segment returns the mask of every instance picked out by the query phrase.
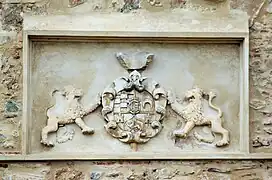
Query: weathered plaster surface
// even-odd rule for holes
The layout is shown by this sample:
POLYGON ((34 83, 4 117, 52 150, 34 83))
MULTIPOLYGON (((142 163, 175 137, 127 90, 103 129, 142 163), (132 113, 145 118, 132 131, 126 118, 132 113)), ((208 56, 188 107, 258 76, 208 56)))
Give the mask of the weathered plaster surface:
MULTIPOLYGON (((0 177, 8 179, 43 179, 134 179, 244 179, 271 179, 272 174, 271 169, 272 166, 270 161, 189 161, 179 162, 175 161, 137 162, 79 162, 49 162, 39 163, 35 162, 25 163, 0 163, 0 177)), ((21 55, 22 43, 21 45, 22 37, 20 31, 24 13, 39 14, 47 14, 82 13, 90 11, 119 11, 123 6, 124 2, 120 1, 110 1, 108 6, 104 1, 88 1, 72 8, 68 7, 69 3, 68 0, 55 1, 47 0, 5 0, 0 3, 0 12, 1 16, 0 51, 1 59, 0 64, 1 68, 0 77, 1 82, 0 87, 0 112, 1 128, 4 127, 1 132, 1 138, 2 150, 6 150, 2 142, 9 136, 15 145, 14 151, 19 150, 19 142, 16 140, 17 134, 12 135, 12 131, 20 127, 22 102, 22 59, 21 55)), ((268 5, 269 1, 257 0, 259 1, 251 0, 246 1, 238 0, 231 0, 231 8, 240 9, 248 13, 253 20, 250 37, 250 48, 251 112, 250 116, 251 130, 252 152, 271 152, 271 134, 270 127, 272 115, 271 102, 271 53, 272 19, 271 12, 268 5)), ((181 0, 171 1, 171 7, 180 8, 184 8, 185 1, 181 0)), ((134 12, 138 9, 133 9, 127 12, 134 12)), ((150 7, 157 8, 165 9, 160 7, 150 7)))

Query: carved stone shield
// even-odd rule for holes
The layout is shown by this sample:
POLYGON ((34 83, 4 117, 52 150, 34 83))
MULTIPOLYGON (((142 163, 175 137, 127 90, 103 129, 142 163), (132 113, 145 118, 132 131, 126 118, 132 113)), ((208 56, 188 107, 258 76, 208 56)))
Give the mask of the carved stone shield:
POLYGON ((107 122, 105 126, 106 131, 112 136, 120 140, 121 142, 133 144, 141 143, 145 143, 160 132, 162 128, 162 120, 165 114, 167 102, 166 93, 157 82, 149 78, 142 77, 140 72, 136 70, 146 67, 147 61, 151 61, 152 55, 147 53, 143 61, 143 62, 134 60, 133 63, 127 63, 121 60, 125 59, 125 55, 121 54, 118 55, 117 59, 119 59, 121 64, 131 71, 128 75, 128 77, 121 77, 117 79, 105 89, 102 95, 102 114, 107 122), (134 66, 128 66, 128 64, 134 64, 134 66))
POLYGON ((140 93, 135 90, 130 91, 122 91, 118 93, 114 101, 114 108, 113 112, 114 122, 116 122, 118 130, 114 130, 121 132, 120 136, 113 131, 112 129, 108 129, 111 134, 114 133, 115 136, 119 138, 120 141, 127 142, 133 142, 142 143, 147 142, 150 138, 154 136, 160 131, 162 126, 158 121, 158 127, 152 127, 152 122, 160 120, 156 118, 155 113, 155 102, 152 96, 149 92, 145 91, 140 93))
POLYGON ((105 128, 109 134, 123 142, 128 143, 144 143, 148 141, 153 137, 157 135, 161 131, 162 127, 161 122, 164 116, 167 101, 164 95, 164 91, 160 88, 155 88, 151 91, 147 88, 139 92, 135 87, 129 90, 122 89, 116 92, 116 89, 113 87, 112 89, 108 88, 102 95, 102 102, 103 106, 102 113, 107 122, 105 128))

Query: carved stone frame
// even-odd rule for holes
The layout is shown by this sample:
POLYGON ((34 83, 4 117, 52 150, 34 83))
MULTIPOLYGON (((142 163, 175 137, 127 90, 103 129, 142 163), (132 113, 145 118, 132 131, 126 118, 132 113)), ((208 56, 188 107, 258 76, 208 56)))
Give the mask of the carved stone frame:
POLYGON ((249 130, 249 54, 249 37, 247 31, 237 32, 162 32, 158 31, 154 32, 146 31, 95 31, 59 30, 32 30, 24 30, 24 40, 23 57, 24 61, 23 72, 24 77, 23 80, 23 106, 22 137, 22 152, 16 155, 1 155, 0 160, 75 160, 87 160, 132 159, 187 159, 268 159, 272 158, 271 154, 250 153, 249 130), (38 154, 30 154, 30 131, 32 124, 30 116, 30 98, 31 89, 29 89, 31 73, 31 61, 32 43, 39 41, 47 41, 84 42, 123 42, 124 40, 127 42, 150 42, 177 43, 234 43, 240 45, 240 151, 236 152, 204 153, 182 152, 178 154, 164 153, 156 154, 140 153, 136 153, 128 157, 120 155, 119 156, 106 154, 102 154, 74 153, 65 154, 57 153, 48 155, 38 154))

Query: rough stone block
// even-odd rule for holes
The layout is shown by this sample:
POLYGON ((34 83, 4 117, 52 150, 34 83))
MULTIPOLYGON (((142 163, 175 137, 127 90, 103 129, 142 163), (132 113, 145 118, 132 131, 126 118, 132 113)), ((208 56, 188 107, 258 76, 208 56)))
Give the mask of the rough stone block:
POLYGON ((2 45, 16 38, 17 34, 16 32, 10 32, 4 31, 0 31, 0 45, 2 45))

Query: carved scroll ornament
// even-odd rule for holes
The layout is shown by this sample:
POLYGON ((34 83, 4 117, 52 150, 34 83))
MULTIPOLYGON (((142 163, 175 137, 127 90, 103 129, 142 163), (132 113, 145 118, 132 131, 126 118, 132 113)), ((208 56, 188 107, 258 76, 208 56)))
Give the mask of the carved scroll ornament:
MULTIPOLYGON (((83 95, 82 91, 71 86, 64 88, 64 90, 57 90, 53 93, 56 99, 56 105, 47 110, 47 115, 48 119, 47 124, 42 130, 42 138, 41 143, 47 146, 53 146, 54 144, 48 141, 48 133, 57 131, 59 126, 72 123, 76 123, 82 130, 82 134, 93 134, 94 130, 86 125, 83 120, 84 116, 92 112, 101 105, 102 109, 101 113, 106 122, 105 129, 111 136, 122 142, 130 144, 135 151, 138 144, 147 142, 161 132, 163 127, 162 122, 166 112, 166 106, 169 104, 174 111, 183 118, 186 123, 184 128, 173 131, 174 135, 179 138, 186 138, 189 133, 195 126, 210 125, 213 132, 221 134, 223 139, 216 143, 217 148, 229 144, 229 132, 221 126, 221 118, 223 115, 221 109, 214 105, 211 101, 215 98, 215 94, 211 92, 207 94, 201 88, 194 88, 186 92, 184 100, 185 105, 178 103, 173 93, 162 88, 159 83, 150 78, 143 77, 140 72, 144 70, 154 59, 154 55, 147 52, 137 52, 131 56, 121 53, 117 53, 116 57, 120 63, 128 72, 127 77, 119 77, 105 88, 101 95, 98 95, 96 100, 87 107, 83 107, 79 102, 80 97, 83 95), (207 99, 209 106, 218 112, 218 116, 212 118, 204 116, 203 107, 203 101, 207 99)), ((200 141, 211 143, 211 142, 195 133, 195 137, 200 141)))

